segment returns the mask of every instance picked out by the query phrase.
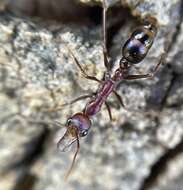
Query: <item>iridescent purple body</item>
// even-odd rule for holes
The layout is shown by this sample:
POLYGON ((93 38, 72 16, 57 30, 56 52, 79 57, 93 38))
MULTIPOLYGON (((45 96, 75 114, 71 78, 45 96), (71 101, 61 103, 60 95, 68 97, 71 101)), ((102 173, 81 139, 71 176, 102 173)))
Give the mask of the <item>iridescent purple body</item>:
POLYGON ((100 111, 101 107, 113 90, 114 90, 115 86, 115 82, 110 79, 108 79, 104 81, 101 87, 96 94, 96 96, 92 98, 88 104, 86 105, 84 113, 90 117, 97 114, 100 111))

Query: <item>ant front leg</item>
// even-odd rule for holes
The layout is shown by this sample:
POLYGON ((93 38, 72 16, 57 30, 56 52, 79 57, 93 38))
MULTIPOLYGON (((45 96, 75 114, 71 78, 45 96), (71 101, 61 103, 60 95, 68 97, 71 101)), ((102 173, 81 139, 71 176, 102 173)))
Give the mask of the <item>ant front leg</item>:
POLYGON ((127 80, 141 79, 152 78, 154 77, 158 70, 159 70, 161 64, 162 65, 164 63, 167 53, 168 52, 163 52, 161 55, 159 62, 157 63, 153 69, 153 71, 146 74, 133 75, 129 75, 126 77, 124 78, 127 80))

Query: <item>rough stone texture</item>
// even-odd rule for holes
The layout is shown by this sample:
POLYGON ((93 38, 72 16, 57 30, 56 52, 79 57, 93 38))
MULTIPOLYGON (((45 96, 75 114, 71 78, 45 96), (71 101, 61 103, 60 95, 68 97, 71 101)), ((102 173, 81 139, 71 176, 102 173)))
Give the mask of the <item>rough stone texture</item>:
POLYGON ((162 176, 157 180, 156 189, 155 187, 149 188, 152 190, 160 189, 161 190, 181 190, 182 188, 182 181, 183 175, 182 171, 183 171, 182 165, 183 157, 182 159, 183 155, 181 154, 179 155, 174 157, 174 159, 168 163, 166 168, 162 176))
MULTIPOLYGON (((27 18, 17 17, 4 12, 0 16, 0 141, 0 189, 6 190, 17 189, 53 190, 68 189, 88 190, 93 189, 121 190, 164 189, 182 189, 182 152, 183 130, 182 125, 183 121, 182 100, 182 76, 183 71, 182 56, 183 24, 179 22, 180 11, 178 4, 174 6, 168 6, 170 10, 165 20, 170 18, 177 22, 167 22, 165 27, 160 27, 155 42, 146 59, 137 66, 144 73, 149 72, 157 62, 165 48, 167 40, 172 43, 168 53, 167 64, 160 69, 155 78, 151 80, 125 81, 119 85, 118 91, 122 96, 127 109, 121 108, 114 97, 109 98, 112 109, 114 121, 109 123, 106 107, 93 119, 93 127, 88 136, 81 140, 81 149, 76 166, 67 183, 63 179, 72 159, 74 149, 66 153, 59 152, 56 148, 56 143, 64 132, 64 128, 56 125, 56 119, 64 124, 68 116, 83 109, 86 100, 63 108, 59 112, 48 113, 47 109, 67 102, 80 95, 94 92, 98 87, 97 83, 85 79, 76 67, 68 50, 69 47, 89 74, 102 79, 105 69, 103 65, 102 44, 99 25, 85 26, 69 24, 65 25, 38 20, 31 21, 27 18), (160 170, 164 165, 168 165, 168 169, 160 170), (181 27, 176 30, 178 23, 181 27)), ((115 69, 118 65, 121 54, 121 47, 133 29, 140 23, 129 16, 123 26, 113 34, 110 49, 110 53, 115 69)), ((136 72, 135 68, 132 72, 136 72)))
MULTIPOLYGON (((16 0, 12 1, 8 0, 3 0, 2 5, 7 7, 17 13, 23 12, 28 15, 32 15, 35 14, 40 15, 45 17, 61 19, 62 21, 69 20, 73 20, 73 19, 82 21, 86 22, 85 18, 86 8, 81 7, 82 4, 87 5, 101 5, 102 0, 58 0, 51 1, 47 0, 37 0, 36 3, 32 0, 16 0), (79 17, 75 17, 76 13, 79 17)), ((180 0, 163 0, 159 1, 147 0, 106 0, 107 6, 109 7, 122 5, 124 7, 128 7, 133 15, 143 18, 150 15, 156 18, 159 24, 164 26, 169 25, 172 21, 172 14, 176 15, 178 12, 172 10, 176 9, 179 4, 180 0)))
MULTIPOLYGON (((149 15, 153 15, 153 17, 155 17, 160 25, 168 25, 172 20, 172 14, 171 12, 173 7, 178 5, 177 4, 181 1, 177 0, 170 1, 168 0, 155 1, 149 0, 111 0, 106 0, 107 5, 110 7, 115 5, 119 5, 121 3, 125 7, 126 7, 130 8, 133 15, 135 16, 139 16, 143 18, 149 15)), ((84 3, 89 3, 93 4, 95 3, 102 2, 102 0, 78 0, 84 3)), ((173 13, 176 14, 176 12, 173 13)))
MULTIPOLYGON (((149 14, 155 16, 153 17, 157 18, 159 24, 162 25, 166 25, 170 22, 172 22, 171 12, 173 7, 178 5, 176 4, 181 1, 177 0, 174 0, 170 2, 169 0, 156 1, 146 0, 140 0, 136 1, 132 0, 121 0, 121 3, 125 6, 129 7, 132 11, 133 15, 139 15, 143 17, 144 17, 149 14)), ((175 11, 174 14, 176 14, 175 11)))

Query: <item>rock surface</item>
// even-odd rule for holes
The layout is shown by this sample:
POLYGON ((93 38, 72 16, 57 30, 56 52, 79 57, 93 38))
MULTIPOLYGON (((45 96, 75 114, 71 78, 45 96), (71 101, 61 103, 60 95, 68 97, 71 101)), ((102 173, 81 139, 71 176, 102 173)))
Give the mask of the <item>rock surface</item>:
MULTIPOLYGON (((98 190, 102 189, 113 190, 171 189, 182 190, 182 175, 183 171, 181 166, 182 156, 183 128, 182 91, 182 76, 183 70, 182 57, 183 25, 180 21, 180 4, 176 1, 172 1, 157 15, 159 23, 167 26, 160 27, 154 44, 145 60, 137 66, 143 73, 147 73, 155 66, 169 41, 168 54, 165 65, 161 68, 153 80, 143 80, 125 81, 118 86, 118 92, 123 98, 126 109, 120 107, 116 99, 111 96, 109 100, 112 106, 113 122, 109 122, 106 107, 93 119, 93 127, 88 136, 81 140, 81 148, 76 166, 67 184, 64 180, 64 176, 72 160, 74 149, 66 153, 59 152, 56 148, 56 143, 64 132, 64 127, 56 125, 56 120, 63 124, 70 115, 83 109, 87 101, 83 100, 72 105, 67 106, 56 112, 50 112, 46 110, 68 102, 81 95, 95 92, 98 87, 96 82, 85 79, 75 64, 69 51, 71 50, 88 73, 101 79, 105 71, 102 52, 101 27, 97 25, 62 24, 38 19, 31 20, 22 16, 18 17, 5 11, 0 14, 0 142, 0 190, 23 189, 46 190, 74 189, 85 190, 98 190), (177 22, 169 22, 171 18, 177 22), (158 16, 163 13, 164 17, 158 16)), ((121 54, 121 47, 128 37, 130 32, 140 23, 129 15, 121 28, 113 33, 110 48, 110 54, 114 66, 113 70, 117 67, 121 54)), ((148 8, 152 6, 143 6, 139 0, 137 11, 139 6, 154 15, 148 8)), ((125 2, 133 8, 133 1, 125 2)), ((152 4, 156 7, 160 6, 159 2, 152 4)))
MULTIPOLYGON (((173 7, 177 7, 178 3, 179 5, 180 0, 175 0, 171 1, 167 0, 156 1, 156 2, 152 0, 106 0, 106 2, 109 8, 110 7, 116 5, 120 5, 120 3, 125 7, 127 7, 131 9, 131 11, 134 16, 139 16, 143 18, 149 15, 150 15, 157 19, 158 23, 161 25, 168 25, 171 21, 172 23, 172 13, 173 7)), ((104 1, 102 0, 78 0, 84 3, 89 3, 93 4, 104 1)), ((176 14, 175 10, 174 13, 175 14, 176 14)))
MULTIPOLYGON (((81 5, 90 5, 95 6, 93 5, 101 6, 102 0, 59 0, 50 1, 48 0, 38 0, 36 4, 33 0, 17 0, 11 1, 7 0, 3 0, 2 3, 3 8, 6 4, 7 8, 17 13, 23 12, 24 14, 31 15, 36 14, 36 16, 41 16, 45 17, 61 19, 62 21, 66 21, 75 19, 75 21, 83 20, 86 21, 85 19, 86 7, 82 7, 81 5), (76 14, 79 17, 75 17, 76 14)), ((180 13, 176 11, 180 5, 180 0, 173 0, 171 1, 167 0, 163 0, 154 2, 153 0, 106 0, 107 5, 108 7, 119 6, 121 5, 130 9, 132 15, 136 16, 143 18, 150 15, 157 19, 159 25, 164 26, 168 25, 172 22, 174 17, 175 17, 180 13)))

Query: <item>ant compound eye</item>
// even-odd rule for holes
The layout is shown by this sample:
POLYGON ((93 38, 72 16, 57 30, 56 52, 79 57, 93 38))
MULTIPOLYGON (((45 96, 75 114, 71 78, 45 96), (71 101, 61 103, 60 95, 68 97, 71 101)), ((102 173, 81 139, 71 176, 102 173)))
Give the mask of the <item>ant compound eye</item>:
POLYGON ((68 126, 72 123, 72 119, 68 119, 67 122, 67 126, 68 126))
POLYGON ((83 130, 81 133, 81 137, 83 137, 87 135, 88 134, 88 130, 86 129, 87 130, 83 130))

